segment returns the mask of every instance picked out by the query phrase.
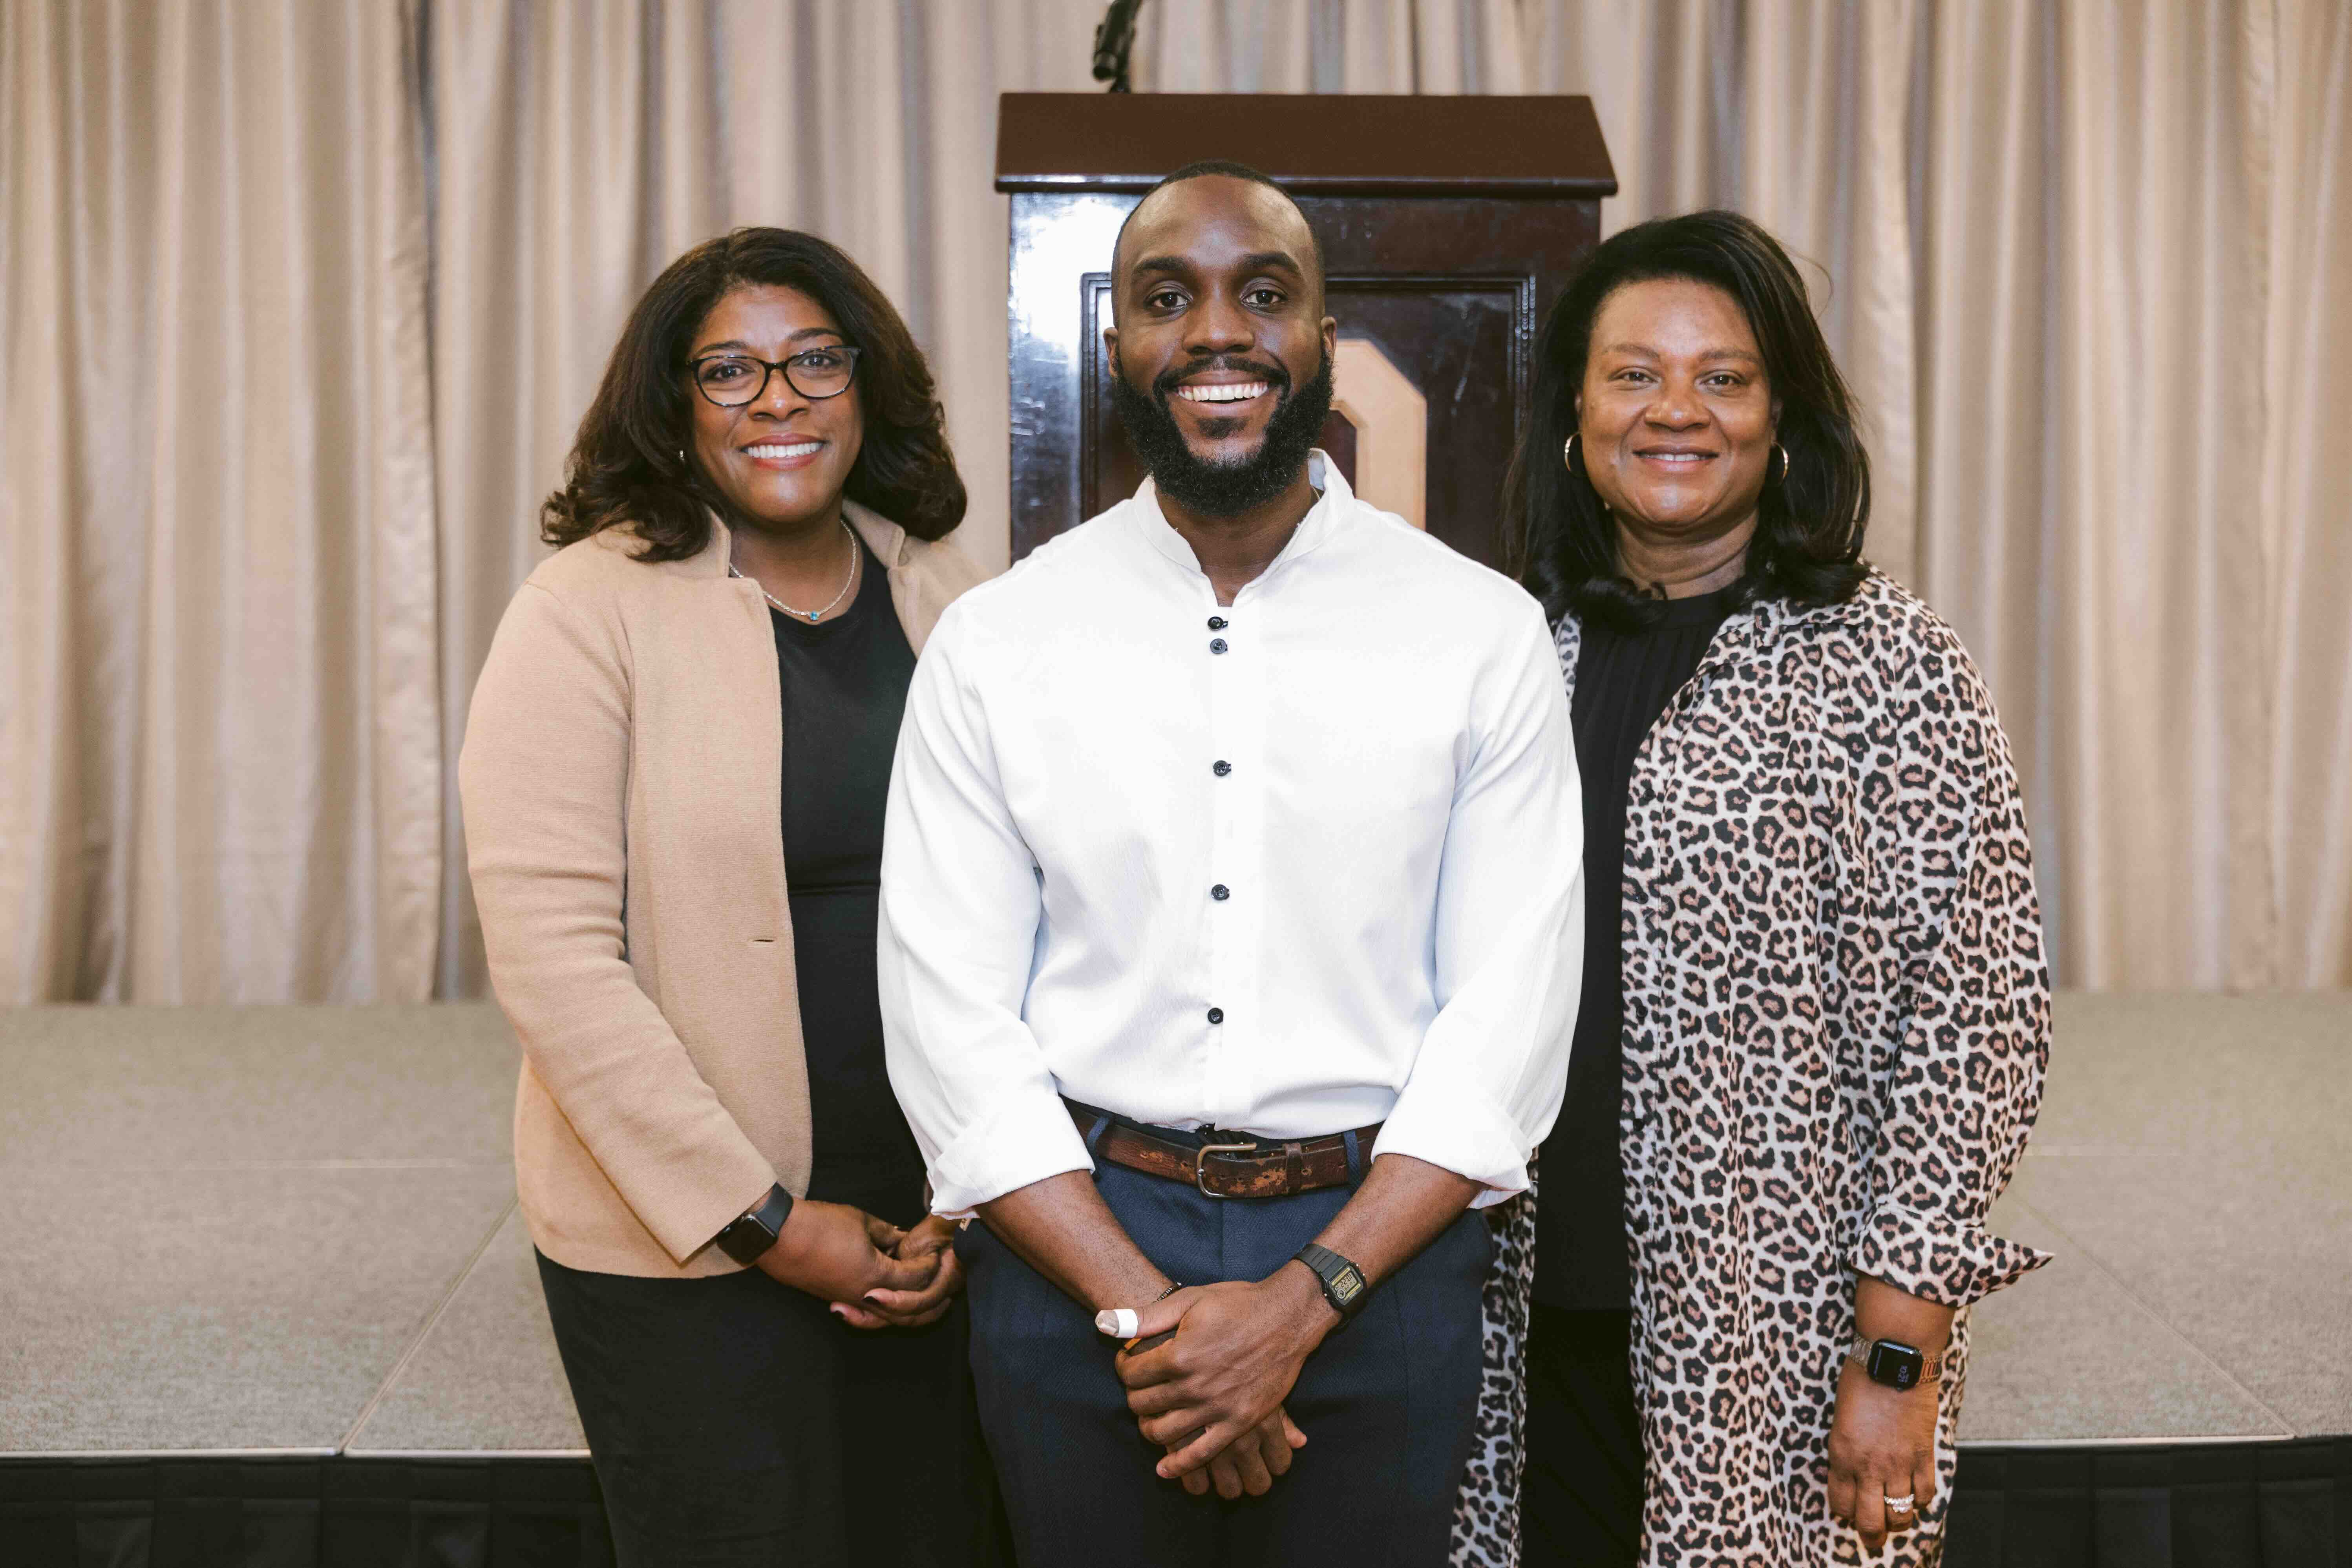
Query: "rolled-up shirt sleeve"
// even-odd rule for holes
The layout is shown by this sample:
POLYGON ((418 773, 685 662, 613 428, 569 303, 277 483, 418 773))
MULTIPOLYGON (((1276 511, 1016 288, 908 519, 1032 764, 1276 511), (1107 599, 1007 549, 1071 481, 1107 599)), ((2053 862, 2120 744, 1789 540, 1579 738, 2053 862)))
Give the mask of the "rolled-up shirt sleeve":
POLYGON ((1456 787, 1441 860, 1433 938, 1437 1010, 1374 1152, 1410 1154, 1485 1185, 1474 1207, 1499 1202, 1528 1187, 1530 1155, 1549 1132, 1561 1105, 1581 977, 1583 938, 1582 806, 1567 701, 1555 651, 1538 610, 1529 604, 1524 631, 1480 686, 1486 702, 1475 719, 1475 747, 1456 787))
POLYGON ((2049 1046, 2051 1005, 2029 836, 2010 753, 1988 694, 1953 640, 1944 638, 1929 653, 1958 663, 1961 704, 1941 722, 1909 725, 1892 810, 1881 814, 1904 958, 1899 1041, 1885 1068, 1870 1187, 1877 1201, 1863 1218, 1848 1258, 1853 1269, 1932 1302, 1962 1308, 2049 1262, 2050 1255, 1986 1229, 1988 1215, 2012 1175, 2039 1109, 2049 1046))
POLYGON ((877 943, 879 992, 889 1078, 929 1169, 934 1213, 962 1218, 982 1204, 1062 1172, 1093 1168, 1038 1042, 1022 1016, 1043 910, 1037 863, 1008 810, 999 781, 985 706, 965 667, 975 658, 969 623, 952 608, 925 648, 911 686, 894 765, 887 817, 877 943))

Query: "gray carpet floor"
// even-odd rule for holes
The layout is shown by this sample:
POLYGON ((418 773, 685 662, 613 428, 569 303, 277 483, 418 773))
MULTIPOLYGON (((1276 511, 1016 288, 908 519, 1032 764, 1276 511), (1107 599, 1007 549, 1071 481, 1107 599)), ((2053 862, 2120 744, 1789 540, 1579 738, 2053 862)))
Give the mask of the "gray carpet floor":
MULTIPOLYGON (((491 1006, 215 1009, 39 1008, 0 1012, 0 1453, 341 1449, 357 1441, 364 1419, 401 1394, 406 1369, 425 1364, 514 1208, 509 1126, 518 1055, 503 1020, 491 1006)), ((517 1311, 514 1388, 546 1386, 554 1358, 542 1316, 517 1311)), ((562 1413, 534 1447, 577 1448, 581 1441, 557 1368, 551 1389, 562 1413)))
MULTIPOLYGON (((515 1047, 493 1007, 181 1009, 42 1008, 0 1012, 0 1454, 278 1450, 382 1454, 576 1451, 582 1441, 548 1329, 507 1163, 515 1047)), ((2311 996, 2062 996, 2046 1108, 2019 1178, 1995 1214, 1995 1229, 2057 1253, 2057 1262, 1979 1307, 1963 1441, 2000 1444, 2352 1434, 2352 994, 2311 996)))
POLYGON ((1995 1226, 2058 1253, 2052 1266, 1981 1304, 1962 1437, 1991 1442, 2352 1434, 2352 994, 2262 996, 2062 994, 2044 1107, 2018 1177, 1996 1211, 1995 1226))

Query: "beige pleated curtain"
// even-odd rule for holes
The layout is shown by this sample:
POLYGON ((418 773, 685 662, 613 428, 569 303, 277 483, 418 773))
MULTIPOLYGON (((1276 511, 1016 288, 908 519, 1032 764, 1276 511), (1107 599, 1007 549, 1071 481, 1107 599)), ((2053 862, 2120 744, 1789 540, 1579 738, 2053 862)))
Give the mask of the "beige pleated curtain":
MULTIPOLYGON (((539 554, 532 521, 629 303, 677 250, 735 223, 778 223, 827 234, 875 273, 933 357, 974 504, 962 543, 986 565, 1006 559, 1005 206, 989 187, 997 92, 1085 89, 1098 0, 1 0, 1 481, 8 608, 0 628, 0 1000, 393 1000, 479 993, 481 977, 450 776, 470 685, 503 604, 539 554)), ((1868 410, 1878 492, 1872 554, 1954 620, 1991 679, 2025 772, 2060 976, 2076 985, 2203 988, 2352 984, 2352 9, 2332 0, 1655 2, 1647 0, 1149 0, 1135 59, 1139 90, 1591 92, 1620 173, 1606 226, 1708 204, 1752 213, 1806 258, 1834 347, 1868 410)))
POLYGON ((0 1002, 93 997, 149 1002, 424 997, 443 935, 436 501, 430 417, 427 205, 409 16, 392 5, 294 0, 275 5, 10 1, 0 20, 0 1002))

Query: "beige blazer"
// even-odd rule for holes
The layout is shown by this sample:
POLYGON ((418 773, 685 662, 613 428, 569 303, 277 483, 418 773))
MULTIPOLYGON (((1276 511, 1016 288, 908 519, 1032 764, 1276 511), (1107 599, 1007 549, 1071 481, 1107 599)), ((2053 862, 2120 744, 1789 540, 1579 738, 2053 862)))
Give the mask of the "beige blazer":
MULTIPOLYGON (((776 1183, 804 1193, 811 1163, 810 1113, 781 837, 782 712, 773 631, 757 584, 728 576, 729 532, 717 525, 709 546, 689 560, 649 565, 631 558, 635 536, 610 531, 564 548, 535 569, 504 615, 473 698, 458 773, 471 869, 494 990, 524 1050, 513 1132, 520 1206, 536 1246, 558 1263, 586 1270, 655 1277, 723 1275, 739 1267, 708 1243, 776 1183)), ((950 601, 982 575, 952 546, 913 540, 898 526, 851 502, 848 519, 886 569, 892 603, 917 653, 950 601)))

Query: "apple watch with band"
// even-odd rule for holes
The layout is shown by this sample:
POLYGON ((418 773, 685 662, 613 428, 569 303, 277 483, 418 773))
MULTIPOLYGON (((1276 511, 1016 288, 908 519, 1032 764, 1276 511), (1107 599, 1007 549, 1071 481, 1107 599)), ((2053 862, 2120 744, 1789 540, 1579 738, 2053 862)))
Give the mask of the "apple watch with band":
POLYGON ((1848 1353, 1848 1358, 1862 1364, 1865 1373, 1874 1382, 1898 1391, 1906 1391, 1923 1383, 1936 1383, 1940 1377, 1941 1355, 1926 1352, 1911 1345, 1889 1339, 1873 1340, 1858 1334, 1848 1353))
POLYGON ((723 1229, 715 1239, 719 1249, 739 1264, 752 1265, 775 1244, 794 1204, 793 1197, 781 1184, 773 1185, 765 1198, 723 1229))

